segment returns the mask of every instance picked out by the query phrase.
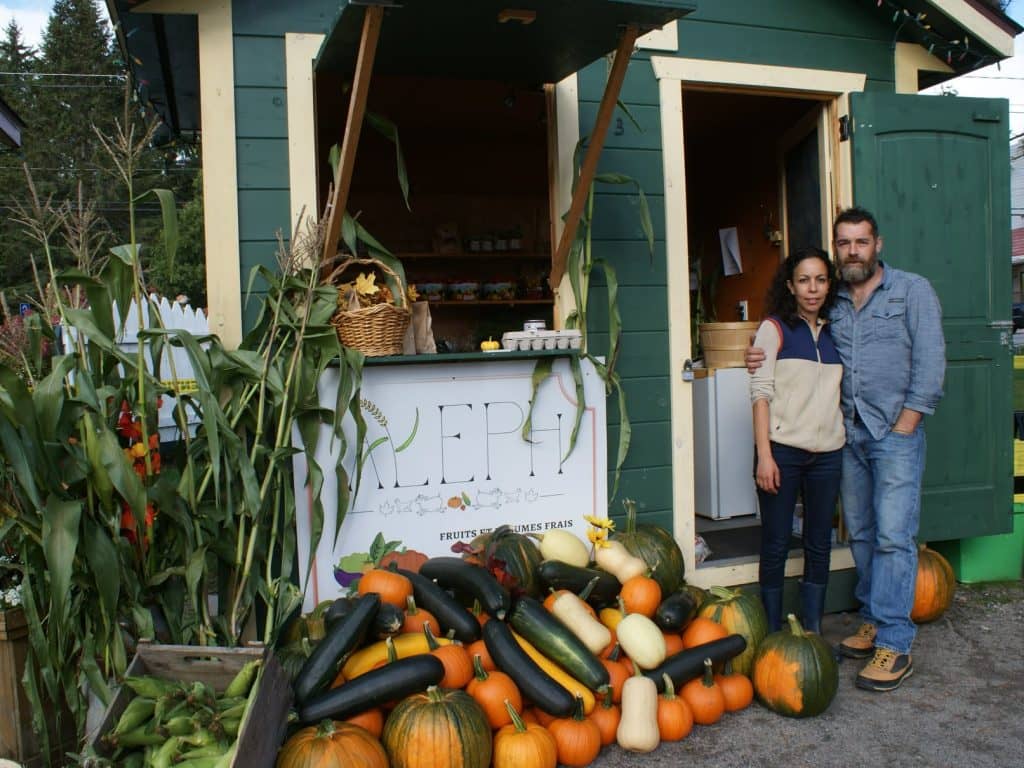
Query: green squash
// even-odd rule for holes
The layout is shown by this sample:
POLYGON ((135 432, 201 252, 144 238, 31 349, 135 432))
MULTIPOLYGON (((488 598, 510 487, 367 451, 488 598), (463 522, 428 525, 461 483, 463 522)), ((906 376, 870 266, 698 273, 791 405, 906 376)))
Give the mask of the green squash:
POLYGON ((425 693, 413 694, 400 701, 387 718, 381 738, 392 768, 489 768, 492 751, 492 731, 483 710, 470 695, 461 690, 443 689, 431 685, 425 693))
POLYGON ((627 499, 623 502, 627 513, 625 529, 614 533, 612 538, 621 542, 631 554, 644 560, 651 570, 651 577, 657 581, 662 591, 662 595, 668 595, 677 591, 683 583, 685 574, 685 565, 682 553, 672 534, 659 526, 651 524, 638 524, 636 519, 637 515, 635 502, 627 499))
POLYGON ((478 537, 472 543, 473 548, 478 550, 481 563, 493 573, 501 584, 514 594, 524 594, 534 597, 540 596, 544 586, 539 574, 539 566, 543 559, 538 546, 533 539, 526 535, 515 532, 510 525, 501 525, 493 531, 478 537))
POLYGON ((767 621, 763 605, 759 596, 739 589, 729 589, 721 587, 711 587, 708 593, 708 597, 699 610, 698 615, 710 619, 723 626, 729 634, 739 634, 745 638, 747 645, 746 650, 732 660, 733 671, 749 676, 753 668, 753 661, 759 645, 767 634, 767 621))
POLYGON ((757 698, 766 707, 782 715, 793 717, 810 717, 823 713, 829 706, 838 689, 838 667, 830 647, 819 634, 804 631, 794 614, 788 614, 789 626, 767 636, 761 643, 755 657, 752 680, 757 698))

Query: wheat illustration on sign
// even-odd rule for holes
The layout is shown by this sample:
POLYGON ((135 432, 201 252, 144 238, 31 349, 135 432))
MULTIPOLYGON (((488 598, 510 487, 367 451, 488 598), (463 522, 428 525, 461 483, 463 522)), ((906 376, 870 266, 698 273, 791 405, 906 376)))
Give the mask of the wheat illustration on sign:
POLYGON ((360 408, 385 431, 386 436, 378 437, 369 444, 364 452, 359 469, 361 470, 375 449, 387 442, 393 443, 395 454, 402 452, 411 445, 418 431, 419 425, 419 411, 418 406, 415 410, 414 422, 408 437, 399 444, 395 442, 391 434, 387 417, 377 404, 366 398, 360 398, 360 408))

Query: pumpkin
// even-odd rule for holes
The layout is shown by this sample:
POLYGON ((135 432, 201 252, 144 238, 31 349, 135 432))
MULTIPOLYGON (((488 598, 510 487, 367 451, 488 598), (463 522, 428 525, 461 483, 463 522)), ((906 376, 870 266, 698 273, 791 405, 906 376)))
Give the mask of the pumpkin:
POLYGON ((708 618, 698 616, 692 620, 683 632, 681 637, 685 650, 716 640, 727 638, 729 633, 723 626, 708 618))
POLYGON ((763 705, 776 712, 790 717, 805 717, 818 715, 828 708, 838 689, 838 668, 830 647, 818 633, 805 632, 794 614, 788 614, 788 626, 765 637, 755 656, 752 680, 756 696, 763 705))
POLYGON ((621 702, 622 689, 623 685, 626 680, 633 672, 632 668, 626 666, 620 658, 621 652, 620 646, 616 642, 613 646, 611 653, 608 657, 599 659, 608 672, 609 676, 609 689, 612 695, 612 702, 617 703, 621 702))
POLYGON ((725 700, 721 689, 715 682, 712 663, 710 658, 704 660, 704 670, 703 675, 686 683, 681 692, 681 696, 689 706, 695 723, 703 725, 711 725, 720 720, 725 711, 725 700))
POLYGON ((685 649, 681 635, 676 633, 663 632, 666 648, 666 657, 671 656, 685 649))
POLYGON ((522 697, 514 681, 506 673, 496 670, 488 672, 483 665, 481 656, 478 654, 473 657, 474 677, 466 686, 466 691, 481 707, 492 729, 497 729, 511 723, 511 717, 508 712, 508 704, 518 713, 523 709, 522 697))
POLYGON ((661 601, 662 595, 659 583, 653 578, 645 576, 635 576, 623 583, 620 594, 625 613, 639 613, 649 618, 653 617, 661 601))
POLYGON ((939 553, 921 543, 918 553, 918 561, 914 601, 910 616, 915 623, 923 623, 936 620, 950 607, 956 584, 953 569, 947 560, 939 553))
POLYGON ((381 568, 390 568, 392 563, 397 567, 411 572, 418 573, 422 565, 428 558, 426 554, 415 550, 408 549, 401 551, 393 551, 381 557, 379 564, 381 568))
POLYGON ((600 731, 596 723, 583 715, 583 698, 577 695, 573 715, 567 718, 557 718, 549 724, 548 729, 555 740, 559 764, 580 768, 588 765, 597 757, 602 745, 600 731))
POLYGON ((446 768, 489 768, 492 751, 492 731, 483 711, 470 695, 460 690, 451 690, 430 686, 426 692, 411 695, 399 702, 386 720, 382 740, 392 768, 428 768, 442 765, 446 768))
POLYGON ((542 560, 540 550, 534 541, 526 535, 517 533, 508 525, 502 525, 488 533, 483 534, 474 539, 469 546, 469 557, 478 557, 482 564, 496 576, 499 582, 514 592, 524 593, 537 598, 541 594, 542 582, 538 573, 538 568, 542 560))
POLYGON ((613 692, 610 687, 604 694, 601 704, 593 709, 589 716, 592 721, 597 725, 600 734, 601 746, 607 746, 615 742, 617 729, 621 718, 621 713, 618 707, 613 703, 613 692))
POLYGON ((753 686, 748 676, 732 671, 732 661, 726 662, 724 675, 715 674, 715 679, 724 696, 726 707, 726 712, 735 712, 745 708, 751 704, 754 696, 753 686))
POLYGON ((445 674, 440 684, 442 688, 462 689, 472 680, 474 674, 473 662, 463 645, 457 642, 441 645, 433 634, 430 623, 425 623, 423 629, 430 653, 442 661, 445 668, 445 674))
POLYGON ((325 720, 318 725, 304 728, 293 735, 279 750, 276 764, 276 768, 319 768, 329 766, 333 768, 388 768, 388 758, 380 742, 363 727, 346 723, 325 720))
POLYGON ((354 716, 344 719, 345 723, 362 727, 377 739, 381 738, 384 722, 384 714, 381 708, 377 707, 373 707, 354 716))
POLYGON ((733 668, 736 672, 747 675, 751 673, 755 653, 759 644, 767 634, 767 620, 763 605, 759 596, 738 589, 734 590, 720 587, 711 587, 709 600, 700 608, 699 616, 713 620, 724 628, 727 634, 739 634, 747 641, 746 650, 732 660, 733 668))
POLYGON ((685 572, 685 566, 682 553, 672 534, 659 526, 651 524, 637 524, 636 503, 628 499, 623 502, 627 513, 625 530, 616 532, 613 536, 613 540, 620 541, 630 553, 644 560, 650 570, 650 574, 658 583, 664 596, 676 591, 683 583, 685 572))
POLYGON ((693 715, 687 702, 675 694, 673 682, 668 674, 663 674, 665 688, 663 693, 659 696, 657 716, 660 739, 664 741, 678 741, 684 738, 691 732, 694 722, 693 715))
POLYGON ((503 727, 495 734, 493 746, 493 768, 556 768, 558 760, 555 739, 546 728, 535 722, 525 722, 509 704, 510 724, 503 727))
POLYGON ((406 606, 407 598, 413 594, 413 588, 411 582, 405 576, 387 569, 376 568, 368 571, 360 577, 357 588, 358 594, 376 593, 380 595, 381 601, 403 610, 406 606))
POLYGON ((422 632, 424 625, 429 623, 434 626, 438 626, 438 622, 435 616, 431 612, 417 606, 414 596, 410 595, 407 599, 405 614, 405 618, 400 631, 403 633, 409 633, 422 632))
POLYGON ((497 666, 486 647, 485 641, 481 638, 465 646, 467 654, 472 658, 476 655, 480 657, 483 668, 488 671, 493 671, 497 670, 497 666))

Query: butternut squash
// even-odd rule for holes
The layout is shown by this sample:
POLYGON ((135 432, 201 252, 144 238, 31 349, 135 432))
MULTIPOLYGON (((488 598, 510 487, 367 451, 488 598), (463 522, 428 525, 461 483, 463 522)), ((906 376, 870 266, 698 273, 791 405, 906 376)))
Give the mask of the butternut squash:
POLYGON ((658 747, 660 740, 657 715, 658 707, 658 692, 654 681, 640 675, 637 668, 636 673, 624 682, 621 703, 621 717, 616 733, 616 739, 619 746, 626 750, 644 753, 653 751, 658 747))
POLYGON ((595 656, 610 644, 612 638, 610 630, 593 616, 585 603, 575 594, 568 592, 564 592, 555 599, 550 612, 563 623, 595 656))
POLYGON ((645 561, 631 554, 621 541, 611 540, 604 545, 595 547, 595 561, 600 568, 614 575, 622 583, 635 576, 644 575, 648 572, 648 567, 645 561))
POLYGON ((664 636, 654 621, 641 614, 633 613, 625 616, 616 627, 616 636, 621 648, 637 667, 651 669, 661 664, 668 655, 664 636))

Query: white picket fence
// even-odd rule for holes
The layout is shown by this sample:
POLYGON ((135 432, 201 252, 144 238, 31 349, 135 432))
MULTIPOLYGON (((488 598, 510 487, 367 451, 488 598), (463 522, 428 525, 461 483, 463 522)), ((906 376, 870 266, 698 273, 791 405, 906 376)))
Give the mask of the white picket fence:
MULTIPOLYGON (((197 337, 209 334, 208 322, 204 311, 154 294, 150 298, 156 305, 164 328, 185 330, 197 337)), ((164 346, 159 369, 160 383, 177 392, 194 392, 197 388, 192 366, 186 350, 168 345, 164 346)), ((118 346, 127 353, 135 353, 138 348, 138 329, 154 327, 150 320, 150 304, 142 306, 141 324, 137 305, 133 301, 128 310, 123 334, 117 340, 118 346)), ((180 440, 180 431, 174 416, 177 398, 165 395, 162 400, 158 423, 162 441, 180 440)), ((188 420, 192 434, 199 420, 194 412, 188 412, 188 420)), ((120 322, 119 310, 115 302, 113 309, 116 324, 120 322)), ((152 360, 147 355, 146 362, 152 372, 152 360)))

